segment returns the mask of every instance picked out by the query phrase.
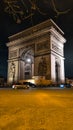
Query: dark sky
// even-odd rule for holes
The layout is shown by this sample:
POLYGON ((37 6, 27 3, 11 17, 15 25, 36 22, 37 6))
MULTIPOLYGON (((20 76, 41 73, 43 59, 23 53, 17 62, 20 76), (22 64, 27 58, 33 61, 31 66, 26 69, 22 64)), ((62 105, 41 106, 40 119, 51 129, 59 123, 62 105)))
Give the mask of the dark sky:
MULTIPOLYGON (((25 29, 36 24, 41 22, 50 18, 52 18, 64 32, 65 34, 65 38, 67 39, 67 43, 66 41, 64 49, 65 51, 65 71, 66 77, 73 78, 73 0, 27 0, 20 0, 20 2, 12 3, 11 4, 13 11, 14 11, 18 12, 15 14, 11 14, 10 12, 8 3, 5 3, 5 0, 0 0, 0 76, 2 76, 6 77, 7 73, 7 53, 8 53, 7 49, 6 44, 8 41, 8 36, 9 36, 25 29), (30 16, 31 13, 33 13, 32 19, 31 17, 27 18, 25 17, 30 16), (32 5, 31 1, 32 2, 35 3, 32 5), (34 9, 33 7, 34 7, 33 5, 36 5, 34 9), (14 8, 18 6, 20 7, 18 8, 14 8), (33 2, 35 1, 36 3, 33 2), (6 11, 8 12, 5 12, 6 11)), ((10 1, 12 0, 8 0, 6 1, 10 1)))

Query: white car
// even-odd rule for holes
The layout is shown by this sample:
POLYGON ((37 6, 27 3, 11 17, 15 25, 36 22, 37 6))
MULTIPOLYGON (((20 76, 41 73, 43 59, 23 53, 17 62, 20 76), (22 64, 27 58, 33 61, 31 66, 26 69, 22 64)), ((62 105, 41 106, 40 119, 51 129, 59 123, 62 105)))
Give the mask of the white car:
POLYGON ((13 84, 12 87, 14 89, 28 89, 29 87, 29 85, 19 84, 21 83, 15 83, 17 84, 13 84))

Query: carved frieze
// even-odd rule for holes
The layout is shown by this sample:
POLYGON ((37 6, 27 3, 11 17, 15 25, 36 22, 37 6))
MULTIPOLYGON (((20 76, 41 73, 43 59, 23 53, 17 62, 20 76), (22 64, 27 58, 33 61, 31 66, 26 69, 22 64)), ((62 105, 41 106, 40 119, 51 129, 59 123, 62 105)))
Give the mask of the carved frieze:
POLYGON ((10 65, 9 72, 10 77, 14 78, 15 76, 15 63, 13 61, 10 65))
POLYGON ((49 46, 48 41, 45 41, 37 43, 36 47, 36 51, 40 51, 49 49, 49 46))
POLYGON ((61 55, 63 55, 63 49, 59 46, 53 42, 52 43, 52 50, 61 55))
POLYGON ((11 51, 9 54, 9 58, 11 58, 9 59, 17 57, 17 50, 13 50, 15 51, 11 51))

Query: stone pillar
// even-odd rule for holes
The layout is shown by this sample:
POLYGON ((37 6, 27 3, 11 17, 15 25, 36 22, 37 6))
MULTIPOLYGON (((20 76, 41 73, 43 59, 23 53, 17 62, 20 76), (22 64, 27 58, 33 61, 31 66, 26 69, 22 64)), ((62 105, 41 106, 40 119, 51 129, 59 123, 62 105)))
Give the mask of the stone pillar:
POLYGON ((19 80, 22 79, 23 81, 24 77, 25 67, 25 62, 21 60, 19 60, 19 80))
POLYGON ((65 82, 65 76, 64 63, 64 58, 61 58, 61 63, 60 76, 61 82, 65 82))
POLYGON ((56 79, 55 66, 55 57, 52 53, 51 55, 51 79, 54 83, 56 79))

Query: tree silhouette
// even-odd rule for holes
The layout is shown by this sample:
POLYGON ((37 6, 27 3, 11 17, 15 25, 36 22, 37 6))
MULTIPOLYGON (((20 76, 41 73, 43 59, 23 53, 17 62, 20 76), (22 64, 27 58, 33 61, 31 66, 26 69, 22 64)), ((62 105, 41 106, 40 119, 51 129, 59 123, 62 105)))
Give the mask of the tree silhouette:
POLYGON ((55 0, 50 0, 52 1, 53 9, 56 13, 56 17, 58 17, 60 15, 68 13, 68 12, 72 10, 70 9, 68 9, 64 11, 60 11, 58 10, 54 1, 55 0))
POLYGON ((33 14, 34 16, 36 11, 42 15, 47 15, 48 17, 49 13, 50 12, 45 12, 45 9, 41 9, 39 2, 41 2, 41 6, 43 3, 43 2, 49 6, 50 1, 51 2, 52 10, 56 13, 56 17, 58 17, 60 15, 67 14, 70 10, 71 12, 71 9, 67 9, 63 11, 64 10, 61 11, 56 7, 57 1, 53 0, 49 0, 51 1, 47 0, 39 1, 40 0, 28 0, 28 2, 27 2, 24 0, 19 0, 21 1, 15 0, 3 0, 3 2, 5 6, 4 11, 13 17, 13 18, 16 23, 20 23, 24 20, 30 18, 31 20, 33 16, 33 14))

